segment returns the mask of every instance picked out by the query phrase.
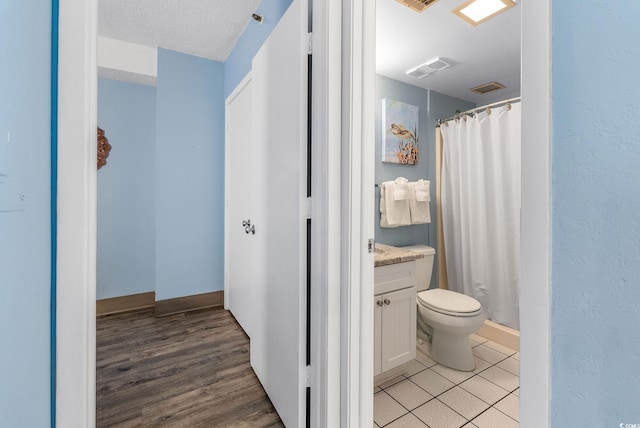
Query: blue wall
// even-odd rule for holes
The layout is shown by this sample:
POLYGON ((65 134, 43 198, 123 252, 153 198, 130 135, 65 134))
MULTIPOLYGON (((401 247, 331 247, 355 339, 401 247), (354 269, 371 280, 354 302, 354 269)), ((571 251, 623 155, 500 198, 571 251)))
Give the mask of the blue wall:
MULTIPOLYGON (((24 428, 50 426, 50 277, 51 273, 50 184, 50 136, 51 5, 50 1, 3 0, 0 4, 0 149, 0 169, 11 168, 13 175, 0 180, 0 193, 6 192, 8 179, 19 187, 25 198, 20 211, 0 213, 0 426, 24 428), (11 136, 9 144, 6 136, 10 130, 11 136)), ((8 206, 3 204, 0 211, 8 206)))
MULTIPOLYGON (((432 221, 429 225, 414 225, 395 228, 381 228, 379 204, 380 196, 380 188, 375 188, 375 240, 383 244, 402 246, 418 244, 424 244, 436 248, 436 231, 437 223, 436 216, 435 185, 436 181, 435 172, 436 165, 435 158, 435 132, 437 119, 450 117, 458 110, 463 111, 472 108, 475 104, 433 91, 424 89, 378 75, 376 79, 376 123, 375 136, 376 165, 375 178, 377 184, 402 176, 413 182, 419 179, 427 179, 431 181, 432 200, 430 205, 432 221), (384 98, 405 102, 419 107, 419 160, 417 165, 404 165, 381 162, 382 114, 382 102, 384 98)), ((435 263, 431 286, 435 288, 437 281, 437 263, 435 263)))
POLYGON ((98 125, 103 129, 112 147, 107 164, 98 171, 97 240, 97 298, 101 299, 146 292, 155 291, 155 183, 156 87, 104 79, 98 79, 98 125))
POLYGON ((156 290, 156 301, 223 289, 224 201, 224 100, 250 70, 253 57, 286 11, 292 0, 263 0, 256 12, 266 17, 263 25, 251 20, 224 64, 159 48, 157 88, 153 100, 148 87, 105 80, 101 80, 99 90, 99 123, 103 124, 114 147, 106 166, 98 172, 98 299, 127 295, 156 290), (151 137, 157 140, 151 148, 151 137))
MULTIPOLYGON (((552 426, 617 426, 621 423, 638 423, 640 321, 637 304, 640 300, 639 222, 640 202, 640 143, 635 123, 640 109, 640 86, 635 82, 640 63, 640 47, 637 43, 640 6, 634 1, 625 1, 613 8, 607 2, 590 2, 587 9, 577 0, 554 1, 553 10, 553 190, 552 365, 552 426)), ((24 210, 0 214, 0 344, 0 420, 5 427, 44 427, 49 425, 49 301, 50 243, 49 182, 49 133, 50 1, 0 1, 0 142, 11 130, 11 142, 25 149, 20 183, 26 196, 24 210)), ((180 135, 180 127, 164 134, 158 182, 181 206, 165 209, 174 216, 163 220, 170 228, 187 229, 181 216, 203 186, 215 195, 221 205, 222 148, 205 154, 206 162, 195 158, 194 136, 180 135), (185 153, 170 161, 171 145, 181 146, 185 153), (175 166, 187 166, 187 173, 175 173, 175 166), (207 188, 200 180, 219 179, 207 188), (190 195, 177 197, 177 188, 190 195)), ((206 228, 201 230, 207 241, 221 243, 221 206, 214 210, 208 193, 197 195, 206 202, 198 206, 212 216, 220 234, 206 228)), ((180 101, 198 96, 169 90, 181 85, 168 83, 166 94, 158 93, 158 98, 180 101)), ((166 249, 198 256, 203 249, 198 245, 189 246, 180 241, 166 249)), ((176 54, 161 52, 161 63, 173 68, 176 54)), ((207 113, 202 122, 220 122, 219 116, 207 113)), ((221 79, 219 64, 211 67, 211 76, 221 79)), ((182 123, 189 122, 175 105, 172 109, 182 123)), ((192 276, 186 272, 178 284, 189 285, 192 276)), ((197 87, 203 92, 210 90, 211 80, 197 87)), ((208 265, 216 263, 215 250, 210 251, 208 265)), ((171 77, 160 70, 159 80, 171 77)), ((163 113, 170 113, 170 106, 163 105, 163 113)), ((171 204, 164 197, 158 206, 171 204)))
POLYGON ((552 399, 551 408, 552 426, 616 427, 623 423, 640 424, 640 276, 640 133, 637 128, 640 117, 640 87, 637 76, 640 68, 640 48, 639 39, 640 5, 637 1, 621 1, 614 6, 607 2, 584 2, 576 0, 553 1, 553 66, 552 231, 553 253, 552 261, 551 378, 552 399))
POLYGON ((257 14, 265 16, 262 25, 253 20, 250 20, 245 30, 234 47, 224 64, 224 98, 226 98, 247 74, 250 71, 252 60, 255 55, 271 32, 275 27, 293 0, 262 0, 256 12, 257 14))
POLYGON ((215 291, 223 290, 224 252, 224 93, 223 89, 224 67, 222 63, 163 49, 158 49, 158 62, 156 124, 156 300, 160 300, 215 291))

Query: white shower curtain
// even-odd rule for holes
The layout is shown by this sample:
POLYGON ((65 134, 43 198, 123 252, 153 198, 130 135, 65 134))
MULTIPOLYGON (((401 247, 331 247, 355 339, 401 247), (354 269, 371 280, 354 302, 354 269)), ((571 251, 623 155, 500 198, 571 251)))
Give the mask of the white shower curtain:
POLYGON ((441 198, 446 259, 449 289, 469 295, 480 301, 488 319, 519 330, 520 243, 521 159, 521 103, 513 103, 508 110, 506 106, 478 113, 475 117, 448 122, 448 126, 441 126, 443 141, 443 153, 441 198))

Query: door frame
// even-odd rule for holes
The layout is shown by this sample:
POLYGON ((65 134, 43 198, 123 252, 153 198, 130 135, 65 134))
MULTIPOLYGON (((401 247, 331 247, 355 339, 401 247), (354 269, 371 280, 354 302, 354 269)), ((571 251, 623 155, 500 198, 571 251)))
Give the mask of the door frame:
POLYGON ((314 1, 310 0, 312 14, 312 73, 311 86, 312 92, 311 119, 312 123, 311 174, 312 201, 311 206, 311 305, 311 363, 310 382, 312 386, 310 415, 312 427, 339 427, 343 399, 340 394, 341 376, 341 334, 343 322, 341 315, 341 288, 342 202, 341 160, 342 140, 342 97, 341 78, 343 58, 342 53, 342 0, 332 0, 314 1))
POLYGON ((367 252, 368 239, 374 239, 374 173, 375 147, 370 142, 374 141, 375 105, 375 42, 375 2, 368 0, 344 0, 343 5, 343 30, 342 45, 344 62, 342 68, 343 141, 342 160, 342 232, 344 239, 342 246, 342 297, 341 316, 343 325, 341 343, 342 348, 341 357, 342 375, 341 392, 343 407, 340 426, 345 427, 373 426, 374 312, 372 303, 373 291, 373 255, 367 252))
POLYGON ((229 252, 229 229, 231 226, 229 222, 229 201, 230 189, 228 177, 229 167, 231 161, 229 151, 226 146, 229 136, 228 113, 230 105, 233 101, 245 88, 251 81, 251 70, 247 74, 238 84, 225 100, 225 175, 224 192, 225 196, 224 207, 224 308, 229 311, 229 260, 228 256, 229 252))
POLYGON ((521 334, 521 361, 520 380, 523 399, 520 403, 520 423, 522 427, 550 427, 551 374, 550 370, 551 350, 551 268, 552 245, 551 241, 552 103, 552 48, 551 31, 552 15, 551 0, 540 0, 535 2, 519 2, 522 9, 522 174, 521 224, 527 227, 521 227, 521 283, 520 306, 521 334))
POLYGON ((57 230, 57 248, 56 353, 56 427, 95 427, 95 348, 96 296, 96 190, 97 126, 97 0, 59 0, 58 61, 58 140, 57 199, 58 207, 57 230))
MULTIPOLYGON (((97 0, 60 0, 59 16, 58 119, 58 192, 56 339, 56 378, 55 417, 57 427, 95 427, 95 383, 96 213, 96 143, 97 108, 97 0)), ((312 233, 314 245, 312 264, 316 267, 312 274, 312 358, 316 363, 310 374, 311 384, 317 386, 316 393, 312 394, 311 413, 312 426, 338 426, 342 402, 338 392, 341 379, 340 353, 341 327, 340 306, 342 289, 340 283, 341 261, 340 254, 342 217, 341 212, 341 73, 342 55, 341 46, 342 6, 340 0, 329 0, 322 2, 313 2, 313 55, 313 139, 313 175, 312 233)))
MULTIPOLYGON (((551 157, 551 0, 542 0, 534 3, 520 2, 522 18, 522 160, 522 194, 521 219, 523 226, 521 236, 522 261, 521 286, 521 389, 520 422, 523 427, 548 427, 550 423, 549 403, 550 395, 550 351, 551 157)), ((344 7, 344 34, 343 47, 347 60, 343 66, 343 97, 345 129, 343 135, 347 148, 343 153, 343 190, 347 196, 343 201, 346 243, 343 249, 345 306, 342 313, 346 324, 343 335, 344 352, 343 357, 344 374, 343 401, 346 410, 342 420, 344 426, 371 426, 373 413, 372 398, 373 380, 372 333, 373 317, 371 308, 372 284, 372 260, 366 249, 366 240, 373 237, 372 217, 374 212, 373 193, 375 165, 367 146, 371 144, 375 120, 372 110, 375 102, 375 86, 372 79, 375 74, 375 0, 347 0, 344 7)))
MULTIPOLYGON (((367 77, 362 69, 375 70, 375 60, 362 37, 375 38, 375 5, 365 0, 314 2, 314 89, 319 89, 314 101, 314 136, 327 143, 314 161, 316 174, 312 185, 320 187, 312 212, 320 216, 313 231, 326 231, 317 244, 318 270, 311 282, 328 285, 326 291, 316 287, 317 299, 311 327, 318 333, 312 345, 319 363, 311 374, 312 381, 321 387, 311 419, 316 423, 326 418, 326 427, 338 419, 343 425, 372 420, 372 360, 368 363, 368 352, 373 349, 372 334, 360 332, 360 326, 372 320, 372 310, 367 310, 373 280, 372 257, 365 252, 367 237, 373 237, 372 217, 373 207, 373 174, 365 161, 373 156, 363 143, 373 132, 373 73, 367 77)), ((95 146, 85 143, 94 140, 97 123, 97 0, 60 0, 59 55, 58 206, 56 376, 56 425, 91 427, 95 425, 95 287, 96 197, 95 146)), ((532 197, 522 203, 522 221, 528 225, 522 238, 522 387, 521 422, 524 427, 549 427, 550 285, 551 57, 551 0, 542 0, 530 5, 522 1, 522 93, 526 103, 523 107, 523 156, 531 156, 523 167, 523 190, 532 197)))

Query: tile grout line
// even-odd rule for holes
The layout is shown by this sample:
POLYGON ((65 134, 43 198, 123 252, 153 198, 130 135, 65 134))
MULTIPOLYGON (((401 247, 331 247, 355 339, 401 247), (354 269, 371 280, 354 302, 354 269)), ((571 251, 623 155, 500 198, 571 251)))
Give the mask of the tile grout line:
MULTIPOLYGON (((381 428, 385 427, 389 425, 399 419, 403 417, 409 413, 411 413, 411 411, 409 410, 397 400, 383 389, 381 392, 385 392, 388 396, 399 404, 403 409, 407 410, 405 413, 383 425, 381 428)), ((393 384, 395 385, 404 381, 400 381, 400 382, 393 384)))
MULTIPOLYGON (((405 378, 384 388, 379 385, 376 386, 381 389, 378 392, 384 392, 404 409, 408 411, 384 425, 386 427, 410 413, 420 421, 425 427, 429 427, 416 415, 411 411, 386 391, 386 390, 407 380, 432 397, 424 403, 415 408, 417 409, 434 400, 436 400, 464 419, 466 424, 471 423, 490 409, 494 408, 500 413, 519 424, 519 421, 508 415, 494 406, 504 400, 515 392, 520 386, 519 380, 520 376, 513 373, 498 366, 498 368, 518 378, 518 385, 514 390, 509 390, 479 375, 480 374, 501 363, 517 354, 517 351, 509 355, 485 345, 488 348, 505 357, 493 363, 492 363, 475 354, 472 355, 490 365, 477 373, 473 372, 471 376, 460 382, 454 381, 432 369, 438 365, 447 367, 438 363, 428 367, 417 359, 416 361, 425 367, 410 376, 403 374, 396 376, 405 378), (471 419, 466 418, 448 405, 443 401, 439 399, 442 395, 476 376, 477 376, 501 389, 508 394, 492 404, 488 403, 484 400, 473 393, 461 387, 465 391, 489 406, 471 419), (454 385, 434 396, 411 379, 411 378, 429 369, 436 374, 454 385)), ((488 340, 471 347, 473 348, 485 344, 488 340)))
MULTIPOLYGON (((519 420, 517 420, 504 412, 497 408, 494 410, 496 410, 513 420, 517 422, 519 425, 519 420)), ((513 391, 506 396, 501 399, 492 406, 490 407, 495 407, 495 405, 504 400, 508 397, 508 396, 513 394, 513 391)))
MULTIPOLYGON (((444 402, 436 398, 440 403, 444 405, 455 413, 462 417, 465 421, 465 425, 471 421, 471 420, 462 415, 454 409, 452 408, 444 402)), ((489 409, 485 409, 485 411, 487 410, 489 409)))
MULTIPOLYGON (((512 391, 510 391, 479 375, 482 374, 481 373, 505 360, 501 360, 496 363, 491 365, 485 369, 477 373, 474 373, 473 375, 461 382, 456 383, 450 379, 431 369, 437 365, 437 364, 420 371, 409 377, 406 377, 404 374, 400 375, 406 378, 389 386, 385 388, 380 387, 382 391, 385 391, 393 386, 397 385, 405 380, 408 380, 421 389, 430 395, 434 398, 437 398, 443 394, 469 380, 474 377, 479 376, 483 379, 489 382, 507 392, 507 395, 513 393, 517 388, 512 391), (412 377, 430 368, 432 372, 448 381, 448 382, 453 383, 453 386, 436 395, 432 394, 413 381, 411 378, 412 377)), ((471 394, 475 397, 481 400, 486 403, 486 402, 479 397, 463 388, 463 389, 471 394)), ((490 361, 482 360, 490 364, 490 361)), ((392 396, 388 392, 387 395, 392 396)), ((480 357, 477 358, 481 359, 480 357)))
MULTIPOLYGON (((520 387, 520 376, 507 371, 499 367, 496 367, 514 376, 518 377, 518 387, 512 390, 509 390, 486 378, 482 376, 479 377, 481 377, 485 380, 501 388, 511 394, 517 389, 520 387)), ((477 375, 495 366, 500 363, 496 363, 479 373, 477 375)))
MULTIPOLYGON (((449 406, 437 397, 443 396, 442 395, 460 385, 460 383, 456 384, 456 383, 451 387, 447 389, 439 394, 433 395, 428 391, 427 391, 419 385, 412 381, 410 377, 408 380, 421 389, 433 397, 427 401, 419 406, 420 407, 434 400, 436 400, 450 409, 455 413, 462 417, 467 423, 471 421, 465 417, 449 406)), ((413 414, 413 409, 408 412, 411 413, 419 420, 424 423, 417 415, 413 414)), ((451 382, 449 379, 432 370, 436 374, 451 382)), ((465 381, 477 375, 478 374, 473 374, 475 375, 465 380, 465 381)), ((484 400, 482 400, 478 397, 476 397, 487 404, 484 400)), ((468 392, 475 397, 475 395, 467 391, 468 392)), ((429 426, 425 424, 427 427, 429 426)))
POLYGON ((513 418, 496 408, 495 409, 495 404, 496 404, 501 401, 507 397, 505 397, 497 401, 494 405, 492 405, 473 418, 473 419, 468 421, 468 423, 471 423, 489 410, 493 408, 500 413, 519 424, 519 421, 513 418))
MULTIPOLYGON (((379 386, 381 390, 379 392, 383 391, 390 397, 395 401, 402 407, 407 410, 407 412, 395 419, 384 425, 385 427, 410 413, 423 423, 427 428, 428 426, 423 421, 414 414, 413 415, 413 410, 408 409, 394 397, 385 390, 406 381, 410 382, 432 397, 424 403, 423 403, 415 408, 420 407, 436 398, 436 397, 429 392, 424 389, 411 380, 411 377, 423 372, 438 364, 436 364, 430 367, 425 367, 421 370, 415 373, 409 377, 403 374, 401 374, 405 379, 395 383, 385 388, 379 386)), ((425 364, 419 363, 423 365, 425 364)))

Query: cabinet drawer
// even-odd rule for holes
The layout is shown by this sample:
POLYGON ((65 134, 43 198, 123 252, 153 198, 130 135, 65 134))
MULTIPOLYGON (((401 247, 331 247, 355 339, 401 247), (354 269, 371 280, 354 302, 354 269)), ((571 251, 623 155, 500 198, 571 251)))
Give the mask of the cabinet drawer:
POLYGON ((396 264, 377 267, 374 270, 374 294, 376 295, 410 287, 416 286, 417 282, 416 277, 416 261, 411 261, 396 264))

